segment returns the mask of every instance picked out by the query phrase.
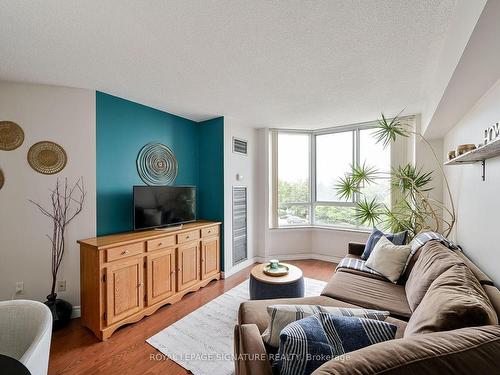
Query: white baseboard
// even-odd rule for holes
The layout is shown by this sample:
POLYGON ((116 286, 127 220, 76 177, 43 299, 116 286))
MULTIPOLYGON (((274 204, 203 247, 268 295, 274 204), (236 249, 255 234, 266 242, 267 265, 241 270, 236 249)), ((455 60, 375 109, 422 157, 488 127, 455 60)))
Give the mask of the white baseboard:
POLYGON ((266 257, 256 256, 252 258, 246 260, 240 263, 233 267, 229 270, 221 273, 221 276, 223 279, 228 277, 255 263, 261 263, 277 258, 281 260, 305 260, 309 259, 326 261, 329 262, 337 263, 344 257, 341 257, 316 253, 298 253, 294 254, 279 254, 271 255, 266 257))
POLYGON ((81 307, 79 306, 73 306, 71 317, 71 319, 77 318, 81 316, 81 307))
POLYGON ((240 263, 239 263, 228 270, 227 271, 225 270, 222 274, 222 278, 226 278, 236 273, 253 264, 257 262, 262 262, 261 258, 259 257, 255 257, 248 259, 240 263))
POLYGON ((331 255, 327 255, 316 253, 297 253, 293 254, 276 254, 266 257, 266 260, 276 258, 280 260, 305 260, 309 259, 326 261, 329 262, 337 263, 344 257, 340 257, 331 255))

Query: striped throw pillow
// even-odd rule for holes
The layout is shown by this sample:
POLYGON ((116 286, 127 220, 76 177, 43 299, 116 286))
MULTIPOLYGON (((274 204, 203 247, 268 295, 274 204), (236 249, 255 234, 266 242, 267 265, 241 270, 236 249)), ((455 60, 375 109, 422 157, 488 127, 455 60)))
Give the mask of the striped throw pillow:
POLYGON ((273 369, 273 374, 294 375, 309 375, 322 365, 338 356, 381 342, 394 339, 397 328, 394 324, 376 320, 353 317, 337 316, 326 313, 320 313, 292 323, 284 328, 280 336, 280 342, 278 354, 274 356, 273 369))
POLYGON ((379 320, 384 320, 390 315, 389 311, 384 311, 356 308, 325 307, 316 305, 274 305, 266 307, 269 315, 269 324, 267 328, 262 334, 262 338, 265 343, 273 347, 278 347, 280 334, 283 329, 292 322, 320 313, 328 313, 337 316, 358 317, 379 320))

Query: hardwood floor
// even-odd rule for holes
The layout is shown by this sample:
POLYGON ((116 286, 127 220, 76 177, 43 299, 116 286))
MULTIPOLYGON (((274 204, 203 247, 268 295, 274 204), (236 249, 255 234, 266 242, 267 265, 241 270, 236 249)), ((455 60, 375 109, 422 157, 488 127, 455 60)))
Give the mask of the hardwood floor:
MULTIPOLYGON (((153 360, 149 357, 159 352, 144 341, 146 339, 247 279, 253 265, 224 280, 211 283, 206 287, 194 293, 187 295, 178 303, 170 306, 165 306, 152 315, 143 319, 139 322, 122 328, 115 332, 107 342, 101 342, 88 330, 80 326, 80 319, 73 319, 68 327, 53 334, 49 367, 49 374, 104 374, 108 375, 117 374, 164 374, 173 375, 190 373, 174 362, 169 360, 153 360)), ((317 260, 287 261, 298 266, 303 270, 305 277, 327 281, 333 273, 336 264, 317 260)))

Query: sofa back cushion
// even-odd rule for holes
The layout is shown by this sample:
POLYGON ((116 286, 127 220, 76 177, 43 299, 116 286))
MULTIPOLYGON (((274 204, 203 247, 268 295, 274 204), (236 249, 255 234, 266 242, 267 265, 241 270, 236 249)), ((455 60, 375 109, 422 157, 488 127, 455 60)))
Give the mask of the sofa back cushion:
POLYGON ((495 324, 498 324, 498 317, 482 286, 469 268, 464 264, 457 264, 446 271, 433 282, 421 302, 412 315, 405 330, 404 337, 420 334, 442 331, 446 331, 461 328, 495 324))
POLYGON ((441 274, 455 265, 462 264, 462 260, 451 250, 436 241, 432 241, 427 243, 422 247, 421 252, 409 275, 408 279, 405 285, 405 289, 410 309, 414 311, 422 300, 432 282, 441 274))

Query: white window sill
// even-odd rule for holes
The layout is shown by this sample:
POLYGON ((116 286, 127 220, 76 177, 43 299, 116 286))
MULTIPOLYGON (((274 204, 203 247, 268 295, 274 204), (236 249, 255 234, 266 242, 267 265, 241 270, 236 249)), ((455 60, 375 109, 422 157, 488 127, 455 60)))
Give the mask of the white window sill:
POLYGON ((314 229, 334 231, 342 231, 347 232, 364 233, 368 234, 372 231, 369 229, 356 228, 352 228, 333 226, 316 226, 311 225, 307 226, 285 226, 279 227, 269 228, 270 231, 280 231, 285 230, 283 231, 294 230, 309 230, 314 229))

